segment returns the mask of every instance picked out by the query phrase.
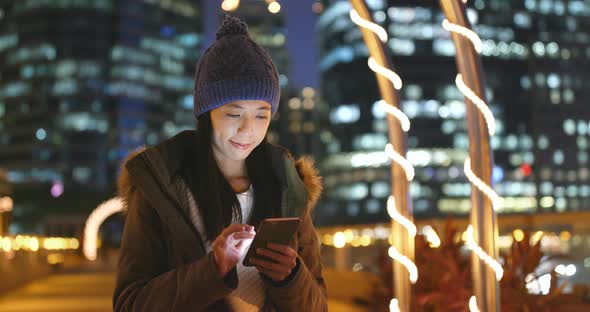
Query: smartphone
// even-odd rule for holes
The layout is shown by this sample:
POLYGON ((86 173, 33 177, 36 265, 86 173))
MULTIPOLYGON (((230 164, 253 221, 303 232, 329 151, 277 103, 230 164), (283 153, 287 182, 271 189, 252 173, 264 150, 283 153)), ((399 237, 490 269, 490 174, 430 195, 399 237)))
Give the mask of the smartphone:
POLYGON ((253 256, 261 259, 269 259, 256 253, 257 248, 266 248, 268 243, 273 243, 285 245, 289 245, 298 228, 300 222, 299 218, 293 217, 295 218, 269 218, 262 220, 256 232, 256 234, 244 258, 243 263, 244 266, 255 266, 249 261, 253 256))

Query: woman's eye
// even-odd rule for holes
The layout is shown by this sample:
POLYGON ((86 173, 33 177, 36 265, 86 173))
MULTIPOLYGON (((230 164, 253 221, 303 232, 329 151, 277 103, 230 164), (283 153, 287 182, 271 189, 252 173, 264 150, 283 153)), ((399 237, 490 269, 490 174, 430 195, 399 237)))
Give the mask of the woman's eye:
POLYGON ((239 114, 226 114, 227 116, 232 118, 236 118, 240 116, 239 114))
POLYGON ((269 117, 265 116, 257 116, 258 119, 266 119, 269 117))

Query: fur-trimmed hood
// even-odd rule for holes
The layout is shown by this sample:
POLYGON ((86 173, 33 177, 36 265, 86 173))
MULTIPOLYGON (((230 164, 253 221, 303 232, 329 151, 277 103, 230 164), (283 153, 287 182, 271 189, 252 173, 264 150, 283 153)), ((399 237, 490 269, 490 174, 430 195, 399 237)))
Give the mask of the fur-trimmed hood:
MULTIPOLYGON (((307 210, 312 211, 317 203, 322 193, 323 188, 322 179, 312 157, 304 156, 294 161, 285 149, 285 157, 291 160, 294 165, 298 176, 307 191, 307 210)), ((118 187, 118 194, 126 204, 136 188, 136 186, 129 171, 129 164, 137 160, 138 156, 142 156, 151 149, 165 149, 166 142, 162 145, 148 149, 142 147, 130 153, 125 159, 122 164, 117 183, 118 187)), ((192 136, 194 131, 186 131, 177 136, 188 136, 187 132, 191 132, 192 136)), ((176 137, 169 140, 174 141, 176 137)), ((167 178, 172 179, 172 177, 167 178)))

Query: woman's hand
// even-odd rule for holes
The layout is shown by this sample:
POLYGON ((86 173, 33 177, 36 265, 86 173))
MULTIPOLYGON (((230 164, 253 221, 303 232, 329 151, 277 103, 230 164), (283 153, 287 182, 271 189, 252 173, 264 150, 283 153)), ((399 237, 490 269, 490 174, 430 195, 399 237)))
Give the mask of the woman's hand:
POLYGON ((288 277, 296 266, 297 252, 289 246, 271 243, 270 242, 266 248, 261 248, 257 249, 256 254, 272 259, 272 261, 266 260, 259 258, 253 257, 251 261, 259 271, 271 279, 275 282, 279 282, 284 281, 286 277, 288 277))
POLYGON ((232 224, 224 229, 220 235, 215 239, 212 245, 212 249, 214 254, 214 257, 220 277, 224 277, 238 262, 240 258, 244 253, 251 242, 255 235, 254 227, 246 224, 232 224))

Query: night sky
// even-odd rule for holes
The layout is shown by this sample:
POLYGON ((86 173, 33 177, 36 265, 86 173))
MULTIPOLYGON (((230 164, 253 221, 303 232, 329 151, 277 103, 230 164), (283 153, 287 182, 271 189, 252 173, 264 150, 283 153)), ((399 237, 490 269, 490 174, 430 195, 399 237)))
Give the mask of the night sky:
MULTIPOLYGON (((291 72, 289 77, 291 86, 298 89, 308 86, 318 88, 317 49, 317 41, 315 29, 316 14, 312 10, 312 4, 317 0, 278 0, 282 8, 279 14, 283 14, 286 18, 287 34, 287 46, 290 59, 290 68, 291 72)), ((219 25, 219 18, 221 11, 221 0, 210 1, 204 0, 203 6, 205 29, 204 28, 205 40, 204 50, 211 43, 215 36, 216 29, 219 25)))

